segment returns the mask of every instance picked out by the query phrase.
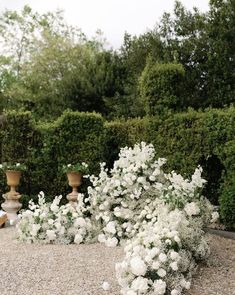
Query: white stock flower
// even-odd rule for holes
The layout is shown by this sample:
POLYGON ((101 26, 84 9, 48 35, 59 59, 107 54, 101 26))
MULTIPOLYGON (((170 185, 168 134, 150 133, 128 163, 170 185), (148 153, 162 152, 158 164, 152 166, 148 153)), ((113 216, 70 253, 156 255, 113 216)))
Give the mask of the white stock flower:
POLYGON ((40 231, 41 225, 39 224, 32 224, 32 228, 30 232, 30 235, 31 233, 32 237, 35 237, 38 233, 39 229, 40 231))
POLYGON ((217 212, 213 212, 211 215, 211 221, 209 222, 213 223, 216 222, 219 218, 219 213, 217 212))
POLYGON ((185 207, 184 208, 184 209, 188 216, 198 215, 200 213, 200 209, 196 203, 194 202, 190 202, 192 203, 187 203, 185 207))

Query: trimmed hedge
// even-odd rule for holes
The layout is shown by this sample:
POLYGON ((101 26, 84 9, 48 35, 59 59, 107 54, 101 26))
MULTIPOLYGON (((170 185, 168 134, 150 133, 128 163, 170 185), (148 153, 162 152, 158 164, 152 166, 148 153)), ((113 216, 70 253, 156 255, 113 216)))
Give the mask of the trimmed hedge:
MULTIPOLYGON (((13 112, 5 114, 4 126, 1 129, 1 157, 2 161, 26 163, 28 169, 23 175, 19 190, 20 192, 24 193, 23 200, 26 207, 30 198, 36 196, 40 191, 44 191, 47 196, 52 198, 56 195, 61 194, 65 196, 70 190, 67 183, 66 176, 60 171, 60 167, 64 164, 80 162, 86 162, 89 166, 91 173, 96 173, 99 168, 99 163, 104 161, 104 123, 103 119, 100 115, 93 113, 83 113, 66 111, 58 120, 53 123, 36 126, 29 112, 13 112)), ((7 190, 5 175, 1 176, 1 193, 6 192, 7 190)), ((85 191, 86 184, 85 182, 82 187, 85 191)))
POLYGON ((43 135, 44 148, 43 151, 43 158, 48 162, 43 165, 47 168, 49 162, 52 169, 49 179, 50 184, 47 182, 50 189, 41 184, 41 186, 45 192, 50 191, 47 193, 54 195, 61 193, 64 195, 68 193, 69 190, 66 177, 60 170, 62 165, 64 164, 80 162, 85 162, 89 165, 90 173, 97 173, 99 168, 99 163, 104 161, 104 120, 100 115, 93 113, 85 113, 66 111, 55 123, 40 127, 43 135))
MULTIPOLYGON (((200 164, 204 170, 204 176, 208 181, 203 193, 216 205, 221 204, 221 198, 219 202, 219 196, 224 193, 226 186, 222 184, 227 181, 233 171, 235 171, 234 164, 235 166, 235 108, 230 108, 221 110, 209 109, 204 112, 198 112, 190 110, 186 113, 176 114, 161 121, 157 118, 153 117, 136 121, 118 122, 109 123, 108 127, 110 128, 108 137, 110 141, 114 146, 112 157, 113 160, 117 155, 118 148, 127 145, 133 145, 138 139, 153 143, 155 147, 157 156, 168 158, 167 167, 169 171, 174 170, 188 176, 193 172, 196 166, 200 164), (138 130, 137 126, 142 126, 141 132, 137 134, 138 130), (131 138, 135 139, 132 142, 131 138)), ((233 211, 222 209, 221 210, 223 220, 228 226, 232 226, 229 220, 233 220, 234 216, 230 215, 233 211)), ((230 193, 229 197, 225 198, 225 203, 230 204, 234 203, 235 196, 230 193)))
MULTIPOLYGON (((197 165, 201 164, 204 169, 204 176, 208 181, 204 194, 215 204, 220 204, 222 220, 230 227, 234 227, 234 189, 232 185, 235 173, 235 107, 221 110, 209 109, 203 113, 190 110, 186 113, 176 114, 163 119, 154 117, 138 118, 125 121, 104 122, 103 118, 99 115, 94 113, 83 113, 67 111, 53 123, 36 125, 29 112, 11 112, 2 117, 0 128, 0 153, 2 161, 21 162, 28 166, 28 171, 24 174, 19 191, 25 194, 23 199, 26 207, 30 196, 36 196, 41 189, 50 197, 60 194, 66 195, 70 189, 67 183, 66 176, 59 172, 62 164, 81 162, 88 162, 91 173, 99 173, 99 163, 105 161, 111 168, 115 159, 117 159, 120 148, 126 146, 133 146, 136 142, 145 141, 154 144, 157 156, 168 158, 167 168, 181 173, 187 176, 191 174, 197 165)), ((1 193, 7 192, 5 176, 1 175, 0 185, 1 193)), ((82 192, 86 190, 87 184, 86 182, 81 186, 82 192)))
POLYGON ((226 180, 222 188, 222 192, 219 199, 220 207, 220 213, 222 222, 230 229, 235 229, 235 172, 231 177, 230 179, 226 180))
MULTIPOLYGON (((1 148, 0 150, 1 162, 9 162, 16 163, 18 162, 26 164, 28 168, 26 172, 23 173, 21 181, 20 190, 21 191, 27 194, 30 192, 33 184, 31 174, 31 162, 34 157, 35 149, 38 149, 38 143, 37 141, 38 137, 35 123, 33 120, 30 112, 21 112, 11 111, 2 116, 2 123, 0 133, 0 140, 1 148)), ((7 191, 6 178, 4 173, 0 172, 0 195, 7 191)))

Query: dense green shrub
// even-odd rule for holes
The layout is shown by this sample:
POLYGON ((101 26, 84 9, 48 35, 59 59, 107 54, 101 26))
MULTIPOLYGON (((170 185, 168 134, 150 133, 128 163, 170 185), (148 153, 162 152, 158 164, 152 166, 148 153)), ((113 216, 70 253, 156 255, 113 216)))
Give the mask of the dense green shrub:
POLYGON ((192 173, 196 166, 200 164, 204 170, 204 176, 208 181, 203 193, 217 206, 222 184, 228 177, 231 171, 235 170, 235 109, 231 107, 227 109, 221 110, 209 109, 204 112, 198 112, 190 110, 186 113, 175 114, 167 118, 162 121, 158 118, 154 117, 147 118, 136 121, 130 120, 126 122, 114 122, 106 124, 106 128, 109 128, 108 132, 109 150, 112 156, 112 160, 116 158, 120 147, 127 145, 133 145, 135 142, 144 140, 153 143, 158 157, 164 157, 168 159, 167 166, 168 170, 174 170, 188 176, 192 173), (141 126, 139 130, 136 126, 141 126))
POLYGON ((40 176, 41 181, 45 180, 45 174, 47 179, 46 182, 42 182, 40 184, 41 189, 47 193, 54 195, 60 193, 64 194, 68 192, 68 186, 66 177, 61 170, 62 165, 80 162, 86 162, 89 166, 89 171, 95 174, 98 170, 100 162, 104 161, 104 123, 102 118, 100 115, 93 113, 85 113, 66 111, 59 119, 52 124, 47 124, 40 127, 41 129, 44 147, 41 152, 44 162, 40 170, 44 172, 40 176), (51 171, 47 172, 49 166, 51 171))
POLYGON ((222 222, 230 229, 235 229, 235 173, 233 176, 232 174, 231 179, 230 179, 224 183, 223 187, 222 192, 219 199, 220 207, 220 214, 222 222))
MULTIPOLYGON (((20 191, 25 192, 29 194, 33 185, 31 175, 30 173, 31 169, 31 162, 33 158, 35 148, 38 149, 36 132, 35 123, 32 119, 30 112, 23 112, 9 111, 4 116, 4 121, 1 127, 1 162, 9 162, 13 164, 18 162, 23 163, 27 166, 27 171, 23 172, 22 176, 21 181, 20 191)), ((0 183, 0 195, 7 191, 6 180, 5 174, 1 172, 0 183)))
MULTIPOLYGON (((199 112, 191 111, 181 114, 177 114, 166 120, 160 126, 152 120, 150 126, 151 142, 153 142, 159 156, 167 157, 169 167, 187 175, 191 173, 195 166, 199 164, 204 168, 204 176, 209 181, 204 192, 211 201, 217 204, 218 200, 219 191, 222 180, 226 178, 227 171, 231 170, 230 162, 234 162, 235 158, 235 152, 225 153, 225 149, 226 143, 230 141, 235 135, 235 111, 233 107, 226 110, 208 110, 205 112, 199 112)), ((235 151, 235 145, 230 147, 231 151, 235 151)))
MULTIPOLYGON (((56 122, 49 124, 42 124, 36 127, 29 112, 19 113, 15 112, 7 113, 4 126, 1 130, 1 157, 2 161, 17 162, 25 163, 28 169, 23 175, 19 190, 20 192, 24 193, 24 203, 26 206, 30 198, 38 194, 41 190, 45 192, 49 199, 59 194, 65 195, 69 190, 66 177, 60 169, 63 164, 82 162, 86 162, 89 166, 90 172, 95 173, 98 171, 99 163, 104 161, 104 122, 100 115, 93 113, 86 113, 72 112, 66 111, 56 122)), ((2 193, 7 191, 5 176, 2 175, 0 184, 2 193)))
MULTIPOLYGON (((65 174, 61 173, 60 167, 64 164, 80 162, 85 162, 89 164, 90 172, 96 174, 99 170, 99 163, 104 161, 111 167, 115 159, 117 159, 120 148, 126 146, 132 146, 137 142, 145 141, 154 144, 157 156, 167 158, 167 169, 176 171, 187 176, 191 174, 197 165, 201 164, 204 169, 204 177, 209 181, 203 193, 215 204, 219 203, 221 207, 222 218, 228 226, 233 227, 233 210, 234 200, 232 196, 233 187, 231 181, 235 174, 235 108, 231 108, 221 110, 209 109, 204 112, 198 112, 191 110, 185 113, 180 113, 163 118, 149 117, 132 119, 126 121, 122 120, 105 123, 100 115, 92 113, 83 113, 66 111, 59 119, 52 123, 36 125, 29 113, 15 112, 7 113, 0 121, 0 153, 2 161, 19 162, 25 163, 29 169, 23 175, 19 191, 24 194, 23 200, 26 207, 30 197, 37 195, 39 191, 43 190, 49 199, 58 194, 66 195, 69 190, 65 174)), ((0 185, 1 194, 7 190, 5 176, 1 174, 0 185)), ((87 185, 85 181, 81 188, 85 192, 87 185)))
POLYGON ((168 109, 176 110, 181 108, 183 104, 181 100, 182 96, 180 92, 182 83, 184 79, 185 72, 183 66, 180 64, 169 63, 169 64, 157 64, 150 61, 146 65, 146 66, 141 75, 139 83, 139 87, 141 96, 145 103, 146 111, 147 115, 158 115, 164 112, 168 109))

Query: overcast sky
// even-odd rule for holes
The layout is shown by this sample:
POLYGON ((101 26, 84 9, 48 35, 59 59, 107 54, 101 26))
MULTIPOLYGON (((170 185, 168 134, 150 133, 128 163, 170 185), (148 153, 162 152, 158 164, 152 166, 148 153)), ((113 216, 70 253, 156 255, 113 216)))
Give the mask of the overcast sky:
MULTIPOLYGON (((27 4, 35 10, 39 12, 54 11, 57 9, 63 9, 65 18, 68 23, 79 27, 86 35, 90 37, 94 35, 97 29, 100 29, 103 33, 110 45, 116 48, 121 45, 125 31, 133 35, 134 34, 138 35, 145 32, 147 29, 151 29, 160 18, 164 11, 172 11, 175 0, 0 0, 0 9, 2 12, 5 8, 9 9, 20 10, 23 6, 27 4)), ((208 6, 209 0, 182 0, 181 2, 189 9, 196 6, 202 11, 208 10, 208 6)))

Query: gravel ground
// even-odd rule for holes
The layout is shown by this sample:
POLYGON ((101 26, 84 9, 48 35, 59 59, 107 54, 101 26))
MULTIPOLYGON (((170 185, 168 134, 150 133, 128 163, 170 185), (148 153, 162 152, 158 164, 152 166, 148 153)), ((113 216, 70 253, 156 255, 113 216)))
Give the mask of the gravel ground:
MULTIPOLYGON (((40 245, 42 246, 19 243, 14 240, 15 228, 5 228, 0 230, 0 295, 7 295, 102 295, 116 295, 120 294, 115 278, 114 266, 116 262, 121 260, 123 256, 123 252, 121 248, 107 248, 99 244, 81 245, 40 245), (100 287, 104 281, 108 281, 112 288, 106 292, 100 287)), ((201 265, 195 278, 194 279, 192 289, 186 295, 235 295, 235 241, 226 239, 216 236, 208 235, 211 244, 212 254, 206 265, 201 265)))

